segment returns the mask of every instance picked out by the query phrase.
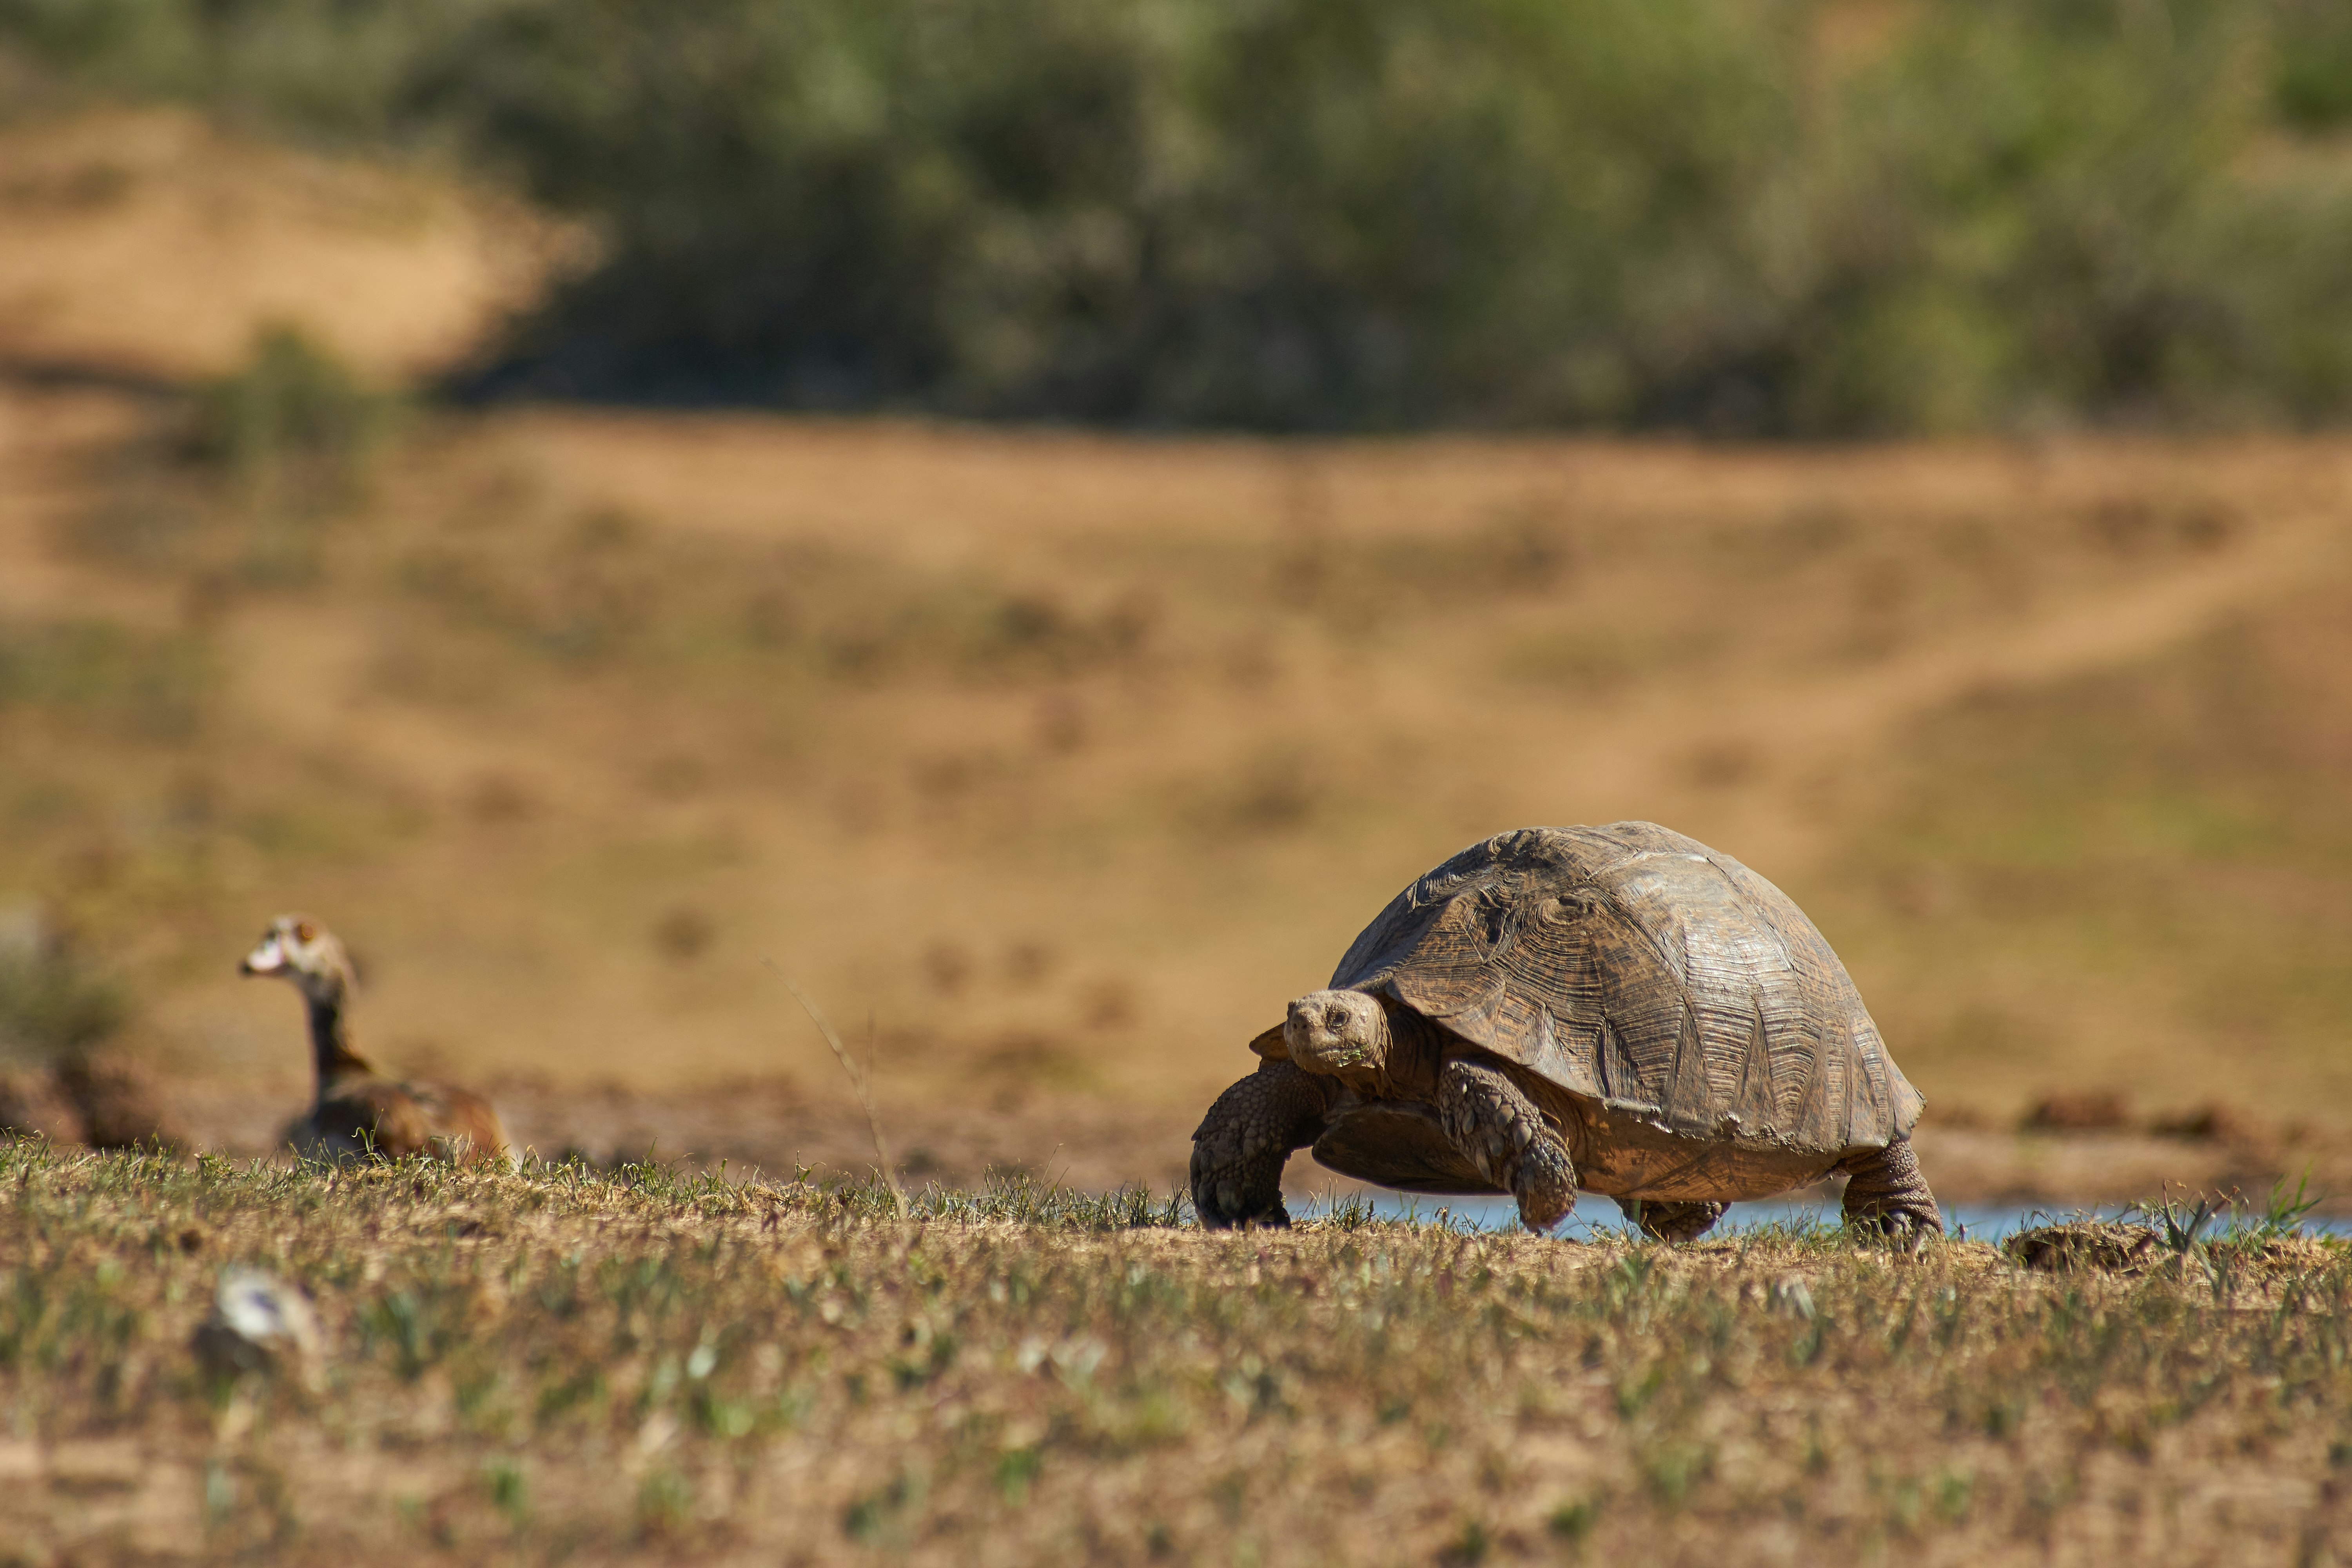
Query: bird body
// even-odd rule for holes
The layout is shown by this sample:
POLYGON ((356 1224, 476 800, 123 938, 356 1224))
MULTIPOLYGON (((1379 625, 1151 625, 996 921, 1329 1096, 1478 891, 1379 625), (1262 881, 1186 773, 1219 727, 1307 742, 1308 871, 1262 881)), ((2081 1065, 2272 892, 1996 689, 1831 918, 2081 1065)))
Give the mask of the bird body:
POLYGON ((421 1153, 462 1163, 509 1162, 509 1140, 494 1109, 485 1098, 457 1087, 427 1082, 399 1082, 371 1072, 341 1079, 318 1097, 310 1113, 289 1126, 286 1139, 308 1157, 331 1161, 362 1157, 371 1152, 396 1159, 421 1153))
POLYGON ((510 1164, 509 1141, 493 1106, 481 1096, 453 1085, 394 1080, 383 1075, 351 1042, 346 1014, 354 983, 352 967, 339 940, 314 922, 298 916, 284 916, 274 921, 239 966, 246 976, 282 976, 295 984, 304 998, 317 1079, 311 1110, 287 1129, 287 1141, 307 1157, 338 1162, 376 1155, 395 1159, 421 1155, 464 1163, 510 1164))

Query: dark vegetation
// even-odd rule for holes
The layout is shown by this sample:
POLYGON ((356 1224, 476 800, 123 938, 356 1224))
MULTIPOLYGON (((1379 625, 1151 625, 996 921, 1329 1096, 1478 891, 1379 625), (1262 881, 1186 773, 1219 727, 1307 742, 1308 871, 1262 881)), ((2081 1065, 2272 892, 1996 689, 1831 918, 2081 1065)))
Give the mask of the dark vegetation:
POLYGON ((176 1141, 176 1133, 147 1071, 110 1047, 132 1015, 130 993, 120 978, 85 954, 68 933, 47 930, 34 905, 0 911, 0 1138, 32 1133, 64 1143, 82 1142, 101 1148, 157 1147, 176 1141))
POLYGON ((2328 0, 1945 0, 1919 5, 1712 0, 1289 0, 1136 5, 1124 0, 0 0, 0 47, 14 50, 26 103, 85 94, 177 95, 297 133, 457 157, 599 225, 604 259, 561 290, 467 382, 478 391, 1274 428, 1665 424, 1720 432, 1819 434, 2035 427, 2081 422, 2317 423, 2352 406, 2352 333, 2339 295, 2352 261, 2352 180, 2339 138, 2352 113, 2352 18, 2328 0))
POLYGON ((189 436, 190 455, 202 464, 234 475, 261 498, 308 511, 331 511, 354 498, 364 477, 367 461, 386 433, 394 407, 385 395, 363 385, 344 364, 296 329, 281 326, 261 331, 245 365, 200 389, 189 436))

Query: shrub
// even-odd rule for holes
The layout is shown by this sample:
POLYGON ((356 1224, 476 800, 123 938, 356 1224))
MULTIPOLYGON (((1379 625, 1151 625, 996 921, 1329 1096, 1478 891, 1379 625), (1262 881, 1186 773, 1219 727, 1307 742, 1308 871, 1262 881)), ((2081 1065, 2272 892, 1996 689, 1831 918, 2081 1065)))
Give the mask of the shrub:
POLYGON ((611 237, 607 266, 554 301, 494 383, 562 392, 831 406, 911 404, 975 414, 1283 427, 1620 419, 1654 386, 1748 357, 1775 311, 1774 213, 1800 160, 1781 6, 1654 4, 1307 0, 1163 8, 1077 0, 793 8, 728 0, 682 14, 646 0, 515 5, 456 50, 419 101, 516 166, 542 199, 599 215, 611 237))
POLYGON ((258 332, 249 359, 240 370, 199 389, 194 440, 195 455, 259 487, 294 486, 320 502, 345 499, 357 486, 367 460, 385 433, 392 406, 386 398, 365 388, 338 359, 297 329, 278 325, 258 332))
POLYGON ((2314 133, 2352 118, 2352 24, 2326 0, 1937 0, 1892 12, 1880 38, 1832 43, 1842 18, 1805 0, 0 0, 0 38, 110 90, 176 92, 341 138, 452 147, 604 226, 604 264, 557 294, 470 385, 572 395, 1271 428, 1644 424, 1799 434, 1994 428, 2088 419, 2229 423, 2339 418, 2352 397, 2352 331, 2336 300, 2352 245, 2352 194, 2314 133))
POLYGON ((118 984, 68 952, 26 950, 12 946, 0 949, 0 1055, 46 1061, 78 1056, 118 1031, 128 1016, 127 999, 118 984))

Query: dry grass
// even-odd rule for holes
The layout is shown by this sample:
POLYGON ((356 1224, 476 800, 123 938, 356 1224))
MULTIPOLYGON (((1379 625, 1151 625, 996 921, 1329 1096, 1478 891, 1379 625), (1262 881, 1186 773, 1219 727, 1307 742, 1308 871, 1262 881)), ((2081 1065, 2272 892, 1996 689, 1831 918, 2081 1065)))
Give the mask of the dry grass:
POLYGON ((728 1184, 640 1166, 606 1177, 560 1167, 488 1177, 410 1164, 346 1172, 51 1153, 26 1142, 0 1147, 0 1556, 16 1563, 110 1563, 199 1553, 249 1562, 1478 1563, 1523 1561, 2313 1562, 2352 1546, 2343 1494, 2352 1268, 2336 1247, 2243 1235, 2134 1278, 2026 1273, 1982 1244, 1948 1243, 1906 1258, 1822 1233, 1759 1235, 1679 1249, 1462 1234, 1339 1215, 1286 1234, 1203 1235, 1139 1192, 1091 1200, 1029 1186, 926 1196, 902 1228, 880 1190, 728 1184), (188 1346, 227 1264, 269 1269, 310 1292, 327 1331, 323 1375, 205 1373, 188 1346))

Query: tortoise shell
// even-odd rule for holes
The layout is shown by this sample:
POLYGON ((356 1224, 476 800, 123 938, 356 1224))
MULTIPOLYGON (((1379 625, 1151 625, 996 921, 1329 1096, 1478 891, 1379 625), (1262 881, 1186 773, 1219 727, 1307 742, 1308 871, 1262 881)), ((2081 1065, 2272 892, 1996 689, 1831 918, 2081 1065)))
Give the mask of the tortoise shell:
POLYGON ((1360 934, 1335 970, 1330 986, 1385 994, 1575 1100, 1597 1139, 1698 1141, 1801 1161, 1885 1145, 1910 1131, 1925 1103, 1891 1059, 1849 974, 1819 931, 1783 892, 1735 859, 1653 823, 1507 831, 1457 854, 1401 892, 1360 934))

